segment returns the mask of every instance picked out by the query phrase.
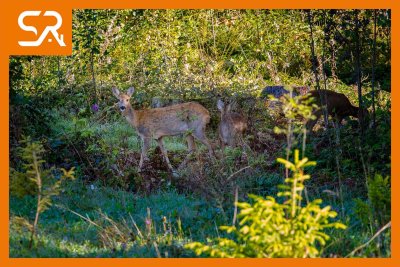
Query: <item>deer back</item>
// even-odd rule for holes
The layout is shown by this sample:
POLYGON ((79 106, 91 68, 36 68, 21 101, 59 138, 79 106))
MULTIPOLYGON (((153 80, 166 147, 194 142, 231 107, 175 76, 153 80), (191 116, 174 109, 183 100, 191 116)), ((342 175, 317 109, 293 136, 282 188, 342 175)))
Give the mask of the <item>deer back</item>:
POLYGON ((329 115, 334 115, 336 114, 343 117, 348 116, 358 117, 358 107, 353 106, 348 98, 344 94, 335 92, 330 90, 321 90, 321 92, 315 91, 311 91, 311 96, 315 99, 317 104, 321 107, 321 96, 322 98, 322 102, 326 102, 327 110, 329 115))
POLYGON ((138 133, 143 136, 150 136, 157 138, 164 136, 169 136, 176 135, 195 130, 204 129, 206 124, 210 121, 210 116, 208 110, 198 103, 194 102, 190 102, 186 103, 178 104, 161 108, 157 108, 144 110, 138 110, 134 112, 133 126, 137 129, 138 133))

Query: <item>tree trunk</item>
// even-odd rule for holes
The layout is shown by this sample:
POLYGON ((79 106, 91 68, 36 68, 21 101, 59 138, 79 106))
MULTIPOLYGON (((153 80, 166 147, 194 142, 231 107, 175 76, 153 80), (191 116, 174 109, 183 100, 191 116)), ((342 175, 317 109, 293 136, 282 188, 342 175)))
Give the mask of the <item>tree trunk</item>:
POLYGON ((310 43, 312 59, 312 64, 314 75, 315 75, 316 87, 319 93, 322 107, 324 114, 324 120, 326 128, 328 127, 328 117, 326 105, 326 94, 323 94, 320 88, 319 81, 319 79, 317 69, 317 58, 315 54, 315 49, 313 37, 313 20, 311 12, 311 10, 307 10, 309 26, 310 28, 310 43))
POLYGON ((61 58, 59 55, 57 58, 57 70, 58 84, 58 88, 60 91, 61 87, 61 58))
POLYGON ((92 47, 90 57, 91 71, 92 77, 92 81, 94 93, 94 97, 95 103, 98 103, 98 97, 96 85, 95 73, 94 66, 94 57, 93 46, 94 41, 92 38, 92 47))
POLYGON ((377 10, 374 10, 374 21, 373 40, 373 49, 372 68, 372 82, 371 80, 372 86, 372 113, 373 127, 375 130, 376 124, 375 103, 375 75, 376 55, 376 38, 377 32, 376 28, 377 24, 377 10))
MULTIPOLYGON (((357 88, 358 94, 359 106, 362 110, 363 106, 362 93, 361 71, 361 58, 360 37, 360 27, 359 14, 359 10, 355 9, 355 30, 356 56, 355 65, 357 88)), ((359 119, 360 122, 364 121, 363 120, 363 114, 364 113, 360 112, 359 119)), ((362 136, 364 134, 363 130, 363 126, 364 125, 360 124, 361 132, 362 136)))

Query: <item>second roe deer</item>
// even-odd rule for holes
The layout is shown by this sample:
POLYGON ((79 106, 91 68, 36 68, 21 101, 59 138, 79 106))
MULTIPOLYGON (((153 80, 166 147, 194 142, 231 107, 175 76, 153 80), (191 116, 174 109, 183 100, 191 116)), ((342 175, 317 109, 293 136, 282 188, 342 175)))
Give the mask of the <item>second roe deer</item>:
MULTIPOLYGON (((320 92, 315 90, 310 92, 310 97, 314 98, 316 104, 320 107, 322 107, 321 100, 321 96, 323 101, 326 100, 326 106, 328 115, 332 116, 340 126, 345 117, 351 116, 357 118, 361 124, 368 119, 369 114, 367 109, 362 109, 358 107, 352 105, 348 98, 344 94, 335 92, 330 90, 320 90, 320 92)), ((313 112, 316 117, 314 120, 310 120, 307 124, 307 128, 311 131, 320 117, 323 115, 323 109, 321 108, 313 112)))
POLYGON ((133 87, 129 88, 126 93, 121 93, 117 88, 113 87, 112 91, 114 95, 119 100, 118 105, 122 114, 127 120, 136 130, 142 141, 142 149, 139 167, 139 171, 142 168, 144 160, 147 159, 147 150, 149 149, 151 139, 156 139, 162 153, 169 168, 173 170, 163 143, 163 136, 173 136, 182 134, 186 134, 189 150, 189 152, 193 152, 195 148, 194 137, 208 147, 210 156, 214 155, 212 148, 205 134, 205 129, 210 120, 210 116, 208 110, 198 103, 194 102, 183 103, 161 108, 157 108, 140 110, 134 110, 130 103, 130 99, 134 91, 133 87))
POLYGON ((242 137, 247 128, 247 121, 244 116, 238 113, 231 111, 232 103, 226 105, 220 98, 217 103, 217 107, 221 114, 220 118, 219 131, 219 136, 221 144, 222 150, 226 144, 232 147, 236 145, 237 139, 242 137))

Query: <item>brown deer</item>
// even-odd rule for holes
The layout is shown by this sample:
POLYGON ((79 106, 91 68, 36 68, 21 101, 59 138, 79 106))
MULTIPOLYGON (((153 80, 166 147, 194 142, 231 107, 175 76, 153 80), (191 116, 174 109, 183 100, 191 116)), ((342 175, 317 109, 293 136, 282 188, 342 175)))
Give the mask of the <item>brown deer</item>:
POLYGON ((133 87, 129 88, 126 93, 121 93, 117 88, 113 87, 112 91, 115 97, 119 99, 118 105, 122 114, 127 120, 137 131, 142 141, 142 148, 141 157, 139 165, 139 172, 143 165, 143 163, 147 158, 147 152, 149 148, 151 139, 156 139, 162 153, 169 168, 173 170, 163 143, 163 136, 173 136, 181 134, 186 134, 190 154, 195 150, 195 146, 194 137, 208 147, 210 156, 214 155, 212 148, 205 134, 205 129, 210 120, 210 116, 208 110, 198 103, 194 102, 183 103, 161 108, 157 108, 141 110, 134 110, 130 103, 130 99, 134 91, 133 87))
MULTIPOLYGON (((350 116, 357 118, 361 124, 361 120, 365 121, 368 117, 368 110, 353 106, 349 100, 344 94, 335 92, 330 90, 321 90, 319 91, 315 90, 310 92, 310 97, 314 97, 315 104, 322 108, 321 99, 322 96, 322 103, 326 103, 327 113, 335 119, 340 126, 344 118, 350 116)), ((320 117, 322 116, 324 111, 321 108, 313 112, 316 117, 314 120, 310 120, 307 124, 307 128, 311 131, 320 117)))
POLYGON ((236 143, 238 138, 242 137, 242 136, 247 129, 247 121, 244 116, 238 113, 231 111, 232 103, 226 105, 220 98, 217 102, 217 107, 220 112, 219 136, 221 144, 222 149, 224 149, 224 146, 227 145, 234 147, 236 143))

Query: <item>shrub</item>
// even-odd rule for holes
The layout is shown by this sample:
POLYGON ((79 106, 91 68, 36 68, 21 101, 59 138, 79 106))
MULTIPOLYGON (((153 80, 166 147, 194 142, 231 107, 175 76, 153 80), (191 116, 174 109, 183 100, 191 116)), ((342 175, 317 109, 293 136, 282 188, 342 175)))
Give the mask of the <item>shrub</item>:
POLYGON ((304 188, 304 181, 311 177, 304 173, 304 168, 315 165, 315 162, 310 161, 306 158, 299 160, 299 151, 295 149, 294 158, 294 163, 281 158, 277 160, 292 172, 292 177, 285 178, 285 184, 281 186, 281 190, 278 196, 287 198, 282 204, 271 196, 265 197, 250 195, 254 202, 253 204, 245 203, 236 203, 241 210, 239 216, 240 220, 239 227, 233 226, 221 226, 222 230, 234 235, 234 239, 226 238, 219 238, 208 244, 197 242, 187 243, 186 248, 194 250, 197 255, 206 254, 212 257, 227 257, 232 258, 237 257, 241 258, 246 257, 317 257, 320 252, 319 248, 325 245, 329 237, 323 230, 327 228, 336 228, 343 229, 347 227, 339 222, 330 222, 330 219, 336 217, 337 213, 328 206, 321 208, 322 199, 315 200, 302 207, 301 202, 301 195, 304 188))
POLYGON ((68 171, 61 169, 62 174, 57 177, 55 176, 56 171, 52 168, 48 169, 44 169, 42 165, 46 162, 42 159, 42 156, 45 151, 41 143, 33 142, 29 137, 21 141, 24 146, 18 149, 18 155, 24 160, 23 173, 11 168, 10 176, 11 180, 10 185, 11 193, 14 193, 20 197, 26 193, 30 193, 33 188, 32 184, 36 185, 35 191, 37 195, 37 202, 35 218, 33 223, 22 217, 15 217, 15 223, 20 226, 28 229, 31 234, 29 248, 31 248, 33 240, 36 234, 40 214, 50 207, 52 203, 51 201, 53 196, 59 195, 62 182, 66 179, 74 179, 74 168, 68 171))
POLYGON ((389 176, 385 177, 385 178, 378 174, 374 174, 376 175, 372 178, 368 178, 368 198, 370 199, 374 212, 379 220, 381 225, 385 224, 390 220, 391 202, 391 194, 390 181, 389 176))
POLYGON ((388 176, 384 178, 381 174, 376 174, 372 177, 369 177, 367 185, 368 193, 368 200, 365 202, 360 199, 355 199, 355 213, 357 217, 362 223, 363 225, 367 225, 371 224, 378 227, 381 227, 386 224, 390 220, 391 214, 391 196, 390 177, 388 176))

